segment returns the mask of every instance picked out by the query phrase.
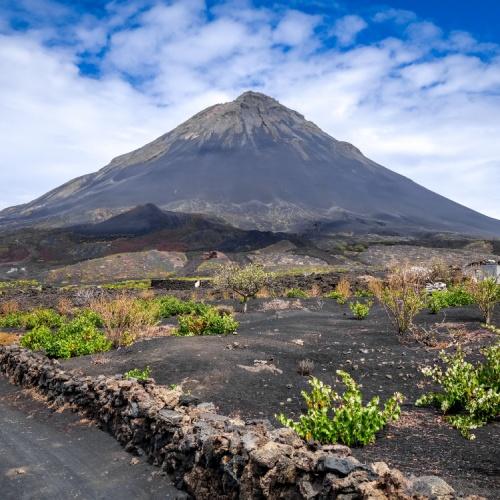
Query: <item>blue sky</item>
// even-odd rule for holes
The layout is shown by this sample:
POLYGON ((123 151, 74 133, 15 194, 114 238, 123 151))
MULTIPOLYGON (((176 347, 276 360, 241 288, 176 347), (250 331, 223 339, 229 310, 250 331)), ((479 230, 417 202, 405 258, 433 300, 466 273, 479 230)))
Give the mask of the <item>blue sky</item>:
POLYGON ((491 216, 500 218, 500 2, 491 0, 474 2, 390 0, 384 2, 323 0, 276 2, 254 1, 152 0, 110 1, 4 0, 0 5, 0 185, 0 207, 25 202, 74 177, 97 170, 119 154, 129 151, 159 136, 208 105, 230 100, 247 89, 264 91, 305 115, 337 139, 350 141, 371 158, 437 192, 491 216))

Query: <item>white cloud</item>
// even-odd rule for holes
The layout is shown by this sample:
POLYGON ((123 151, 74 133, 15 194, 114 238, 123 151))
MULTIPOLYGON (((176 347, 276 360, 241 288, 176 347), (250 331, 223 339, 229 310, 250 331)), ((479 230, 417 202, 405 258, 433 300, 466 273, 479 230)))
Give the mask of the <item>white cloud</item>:
MULTIPOLYGON (((500 57, 497 45, 477 43, 473 36, 464 32, 443 33, 439 27, 406 14, 407 31, 401 39, 393 37, 351 47, 366 22, 352 15, 339 19, 338 47, 328 47, 322 37, 325 19, 291 10, 279 12, 253 7, 249 1, 227 2, 208 13, 203 1, 155 2, 148 8, 144 3, 110 4, 105 20, 88 17, 63 32, 73 37, 73 45, 47 45, 45 41, 61 28, 41 26, 21 34, 5 28, 0 40, 0 206, 6 206, 30 200, 69 179, 101 168, 113 157, 133 149, 162 134, 206 106, 232 99, 248 88, 264 91, 305 115, 335 137, 356 144, 368 157, 454 200, 500 219, 498 188, 500 184, 500 57), (77 66, 83 50, 104 51, 104 59, 91 59, 101 67, 98 77, 82 76, 77 66), (357 20, 349 27, 346 17, 357 20)), ((376 14, 376 21, 404 23, 400 14, 384 12, 386 17, 376 14)))
POLYGON ((292 46, 296 46, 308 42, 314 31, 314 28, 318 25, 321 20, 320 16, 314 16, 302 13, 303 12, 292 10, 287 12, 283 18, 281 19, 273 33, 273 40, 277 43, 292 46))
POLYGON ((415 13, 409 10, 389 8, 389 9, 384 10, 377 13, 373 16, 373 20, 380 23, 383 22, 392 21, 398 24, 406 24, 410 22, 415 20, 417 17, 415 13))
POLYGON ((348 46, 354 43, 357 35, 368 26, 364 19, 356 15, 347 15, 337 20, 334 25, 330 33, 337 38, 340 45, 343 46, 348 46))

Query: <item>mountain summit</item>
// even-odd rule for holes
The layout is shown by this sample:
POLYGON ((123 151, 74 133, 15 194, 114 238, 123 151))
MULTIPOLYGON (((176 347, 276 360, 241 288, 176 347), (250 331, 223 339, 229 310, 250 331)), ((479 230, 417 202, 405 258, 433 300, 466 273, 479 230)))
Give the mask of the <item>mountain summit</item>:
POLYGON ((73 180, 28 204, 10 208, 0 212, 0 225, 43 223, 54 225, 66 225, 101 220, 140 205, 155 204, 164 210, 213 215, 241 228, 286 231, 301 231, 313 227, 323 227, 329 230, 354 230, 392 232, 442 231, 500 236, 500 222, 482 215, 432 192, 368 159, 354 145, 334 139, 300 114, 263 94, 249 91, 244 93, 232 102, 214 105, 200 112, 171 131, 141 148, 116 158, 99 171, 73 180))

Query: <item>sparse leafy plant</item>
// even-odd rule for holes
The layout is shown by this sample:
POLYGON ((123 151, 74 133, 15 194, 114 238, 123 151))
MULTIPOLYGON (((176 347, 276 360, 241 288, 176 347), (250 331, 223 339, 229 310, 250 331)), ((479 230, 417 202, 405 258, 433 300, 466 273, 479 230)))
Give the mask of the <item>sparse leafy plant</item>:
POLYGON ((364 445, 375 442, 376 433, 382 429, 387 423, 398 419, 400 414, 400 404, 403 399, 401 393, 396 393, 386 401, 382 409, 379 405, 379 397, 374 397, 367 405, 363 405, 362 396, 359 386, 346 371, 338 370, 337 374, 347 388, 343 395, 339 396, 331 387, 314 377, 309 380, 311 387, 311 392, 302 391, 302 395, 307 405, 307 413, 300 416, 298 421, 294 421, 283 414, 275 416, 281 424, 294 429, 300 437, 306 440, 316 440, 324 444, 333 443, 342 443, 350 446, 358 444, 364 445))
POLYGON ((177 334, 183 336, 188 336, 228 334, 234 332, 238 328, 239 324, 231 315, 217 310, 213 308, 210 308, 201 314, 197 314, 193 313, 185 315, 181 315, 177 318, 179 324, 177 334))
POLYGON ((369 301, 365 303, 357 301, 352 303, 351 304, 350 302, 349 307, 355 318, 359 320, 365 319, 368 315, 373 304, 371 301, 369 301))
POLYGON ((370 298, 374 297, 374 293, 369 290, 365 289, 359 289, 354 292, 354 296, 358 298, 370 298))
POLYGON ((250 264, 244 267, 234 264, 229 264, 224 266, 220 266, 216 272, 214 278, 213 283, 216 289, 223 291, 230 291, 240 296, 244 306, 244 312, 247 312, 247 304, 249 299, 255 297, 258 292, 269 282, 269 275, 260 264, 250 264))
POLYGON ((286 291, 286 297, 289 298, 308 298, 308 293, 298 288, 293 288, 286 291))
POLYGON ((374 278, 369 283, 370 289, 385 309, 391 321, 399 333, 405 333, 410 330, 413 325, 413 320, 417 313, 425 307, 425 299, 426 297, 424 288, 425 280, 425 276, 421 273, 419 269, 408 266, 393 269, 389 274, 386 283, 374 278))
POLYGON ((495 306, 500 300, 500 285, 497 284, 495 278, 489 278, 477 281, 473 280, 469 280, 467 283, 467 290, 479 308, 485 323, 490 325, 495 306))
POLYGON ((151 367, 147 366, 143 369, 135 368, 128 371, 124 374, 124 378, 127 379, 135 379, 139 381, 144 381, 150 378, 151 374, 151 367))
POLYGON ((441 386, 442 392, 430 392, 420 397, 415 404, 419 406, 435 405, 445 414, 445 418, 450 424, 458 429, 462 435, 468 439, 474 439, 474 435, 471 431, 500 416, 500 342, 482 351, 486 360, 475 365, 465 360, 463 351, 459 348, 456 353, 451 355, 441 352, 440 357, 446 367, 436 365, 422 369, 423 374, 441 386))

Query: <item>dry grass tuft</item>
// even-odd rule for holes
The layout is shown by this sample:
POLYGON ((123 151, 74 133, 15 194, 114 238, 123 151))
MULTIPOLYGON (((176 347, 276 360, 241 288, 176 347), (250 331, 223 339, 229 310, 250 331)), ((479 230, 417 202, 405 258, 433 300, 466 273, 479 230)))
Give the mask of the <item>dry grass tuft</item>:
POLYGON ((72 302, 68 298, 64 297, 60 298, 57 303, 56 308, 56 309, 58 313, 64 316, 69 316, 73 314, 74 310, 74 308, 72 302))
POLYGON ((17 300, 7 300, 3 301, 0 305, 0 314, 5 315, 15 313, 20 311, 20 306, 17 300))
POLYGON ((341 278, 336 288, 337 293, 339 293, 344 300, 345 302, 352 295, 350 283, 345 277, 341 278))
POLYGON ((314 370, 315 365, 313 361, 309 359, 304 359, 299 361, 297 367, 297 371, 300 375, 305 376, 311 375, 314 370))
POLYGON ((112 300, 101 298, 95 300, 90 303, 90 308, 101 316, 104 326, 107 338, 116 346, 123 346, 130 345, 139 338, 148 335, 148 329, 158 323, 159 311, 159 305, 152 302, 147 303, 125 295, 121 295, 112 300))

